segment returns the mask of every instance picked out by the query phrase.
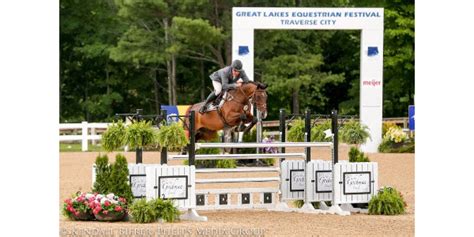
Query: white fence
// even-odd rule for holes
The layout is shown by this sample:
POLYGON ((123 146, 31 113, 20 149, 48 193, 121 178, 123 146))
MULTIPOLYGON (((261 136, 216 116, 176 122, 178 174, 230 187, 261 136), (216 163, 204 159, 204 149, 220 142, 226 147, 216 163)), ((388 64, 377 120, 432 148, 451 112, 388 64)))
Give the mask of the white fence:
MULTIPOLYGON (((163 199, 170 199, 174 200, 176 206, 181 210, 186 211, 179 217, 184 220, 207 221, 207 217, 199 215, 196 211, 196 180, 195 175, 196 171, 195 166, 171 166, 155 164, 128 164, 129 174, 129 183, 132 189, 133 196, 136 198, 140 198, 155 199, 159 197, 163 199)), ((96 177, 96 166, 93 164, 92 171, 92 184, 94 184, 96 177)))
POLYGON ((89 140, 94 142, 101 139, 101 135, 97 135, 96 129, 106 129, 110 123, 88 123, 86 120, 81 123, 69 123, 59 124, 59 128, 60 132, 67 130, 80 130, 82 131, 81 135, 59 135, 59 141, 82 141, 82 151, 88 151, 88 144, 89 140))

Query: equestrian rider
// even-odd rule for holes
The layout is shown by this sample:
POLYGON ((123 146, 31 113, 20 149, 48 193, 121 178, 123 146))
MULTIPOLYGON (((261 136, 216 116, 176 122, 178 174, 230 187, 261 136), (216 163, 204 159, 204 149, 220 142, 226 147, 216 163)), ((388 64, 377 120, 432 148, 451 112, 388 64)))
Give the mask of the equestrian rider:
POLYGON ((214 89, 214 91, 210 93, 205 102, 203 106, 200 108, 199 113, 203 114, 208 103, 217 98, 217 97, 221 92, 222 90, 226 91, 231 89, 235 89, 241 86, 243 82, 250 82, 245 72, 242 68, 243 66, 241 60, 234 60, 231 65, 223 68, 216 71, 210 75, 214 89))

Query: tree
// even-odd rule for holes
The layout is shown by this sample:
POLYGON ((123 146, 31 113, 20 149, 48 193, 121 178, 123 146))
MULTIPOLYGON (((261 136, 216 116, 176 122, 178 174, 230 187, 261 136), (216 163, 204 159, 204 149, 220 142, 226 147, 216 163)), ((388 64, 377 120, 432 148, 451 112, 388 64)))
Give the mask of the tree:
POLYGON ((408 112, 408 106, 414 103, 414 38, 415 34, 414 29, 414 1, 406 0, 386 0, 385 16, 384 49, 384 116, 407 116, 408 112))

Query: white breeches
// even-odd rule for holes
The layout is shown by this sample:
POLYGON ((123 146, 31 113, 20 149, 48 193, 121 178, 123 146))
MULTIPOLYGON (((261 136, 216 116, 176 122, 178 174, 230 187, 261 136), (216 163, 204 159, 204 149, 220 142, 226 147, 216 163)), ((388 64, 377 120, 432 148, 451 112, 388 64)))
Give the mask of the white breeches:
POLYGON ((213 80, 212 83, 214 88, 214 92, 216 96, 220 94, 222 90, 222 84, 220 82, 216 81, 213 80))

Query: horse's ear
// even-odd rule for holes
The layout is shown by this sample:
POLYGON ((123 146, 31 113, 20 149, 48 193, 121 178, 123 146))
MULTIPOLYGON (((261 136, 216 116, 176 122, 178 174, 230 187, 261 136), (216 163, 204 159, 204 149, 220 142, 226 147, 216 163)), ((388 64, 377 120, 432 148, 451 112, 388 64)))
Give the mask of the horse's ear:
POLYGON ((257 88, 262 89, 266 89, 267 87, 267 85, 262 83, 258 83, 257 86, 257 88))

